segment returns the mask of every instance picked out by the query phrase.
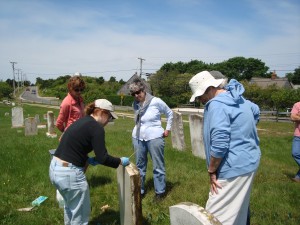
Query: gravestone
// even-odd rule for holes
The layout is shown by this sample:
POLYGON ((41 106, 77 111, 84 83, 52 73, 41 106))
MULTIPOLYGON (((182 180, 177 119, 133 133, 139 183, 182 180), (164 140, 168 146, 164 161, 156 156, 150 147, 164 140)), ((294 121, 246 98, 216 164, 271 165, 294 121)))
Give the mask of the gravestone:
POLYGON ((39 114, 36 114, 35 117, 36 123, 39 124, 40 122, 39 114))
POLYGON ((37 123, 35 119, 36 118, 30 117, 28 118, 26 118, 25 121, 25 136, 36 135, 38 134, 37 123))
POLYGON ((205 151, 204 147, 203 136, 203 117, 200 115, 195 115, 191 114, 193 115, 189 115, 189 123, 190 131, 191 143, 192 151, 193 155, 194 155, 203 159, 206 159, 205 151))
POLYGON ((19 127, 23 127, 24 125, 23 108, 21 107, 13 107, 12 110, 12 127, 14 128, 19 127))
POLYGON ((46 134, 48 137, 55 138, 57 137, 57 135, 54 131, 55 128, 54 123, 54 115, 52 111, 48 111, 47 114, 47 118, 48 132, 46 134))
POLYGON ((9 116, 9 112, 5 112, 5 115, 6 117, 9 116))
POLYGON ((203 208, 196 204, 189 202, 184 202, 173 206, 169 207, 170 217, 170 224, 173 225, 222 225, 222 223, 215 217, 203 208))
POLYGON ((181 151, 185 150, 184 133, 184 131, 182 117, 181 113, 180 113, 173 111, 173 120, 171 129, 172 147, 181 151))
POLYGON ((120 225, 142 225, 142 214, 141 193, 140 195, 141 187, 140 175, 137 168, 134 164, 130 163, 131 164, 125 167, 120 165, 117 170, 117 175, 119 195, 120 215, 120 225))

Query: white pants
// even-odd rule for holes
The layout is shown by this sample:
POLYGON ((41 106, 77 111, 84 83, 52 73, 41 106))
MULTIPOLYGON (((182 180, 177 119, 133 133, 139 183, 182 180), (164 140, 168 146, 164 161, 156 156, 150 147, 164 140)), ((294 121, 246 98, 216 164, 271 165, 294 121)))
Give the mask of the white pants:
POLYGON ((222 190, 218 188, 218 194, 209 193, 209 198, 206 205, 206 209, 216 217, 224 225, 246 225, 248 209, 250 200, 250 196, 253 180, 254 180, 255 172, 252 172, 238 177, 227 179, 218 179, 218 183, 222 186, 222 190))

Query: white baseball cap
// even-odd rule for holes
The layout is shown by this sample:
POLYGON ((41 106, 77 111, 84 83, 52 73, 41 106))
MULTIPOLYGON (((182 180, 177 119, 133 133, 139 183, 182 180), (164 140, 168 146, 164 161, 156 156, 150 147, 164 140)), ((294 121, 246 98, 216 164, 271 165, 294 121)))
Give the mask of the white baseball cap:
POLYGON ((113 118, 113 119, 117 119, 118 117, 114 112, 114 110, 113 106, 111 102, 105 99, 97 99, 95 102, 95 107, 107 110, 110 112, 113 118))
POLYGON ((206 89, 211 86, 216 87, 217 87, 223 83, 225 79, 216 79, 207 71, 203 71, 193 76, 189 82, 189 85, 191 89, 193 94, 191 98, 190 97, 190 102, 194 102, 196 97, 201 96, 205 93, 206 89))

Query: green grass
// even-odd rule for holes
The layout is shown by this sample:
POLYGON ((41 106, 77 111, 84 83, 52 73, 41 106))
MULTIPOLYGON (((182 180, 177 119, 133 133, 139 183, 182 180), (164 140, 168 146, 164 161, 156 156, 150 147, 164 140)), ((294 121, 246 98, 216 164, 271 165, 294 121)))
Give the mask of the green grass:
MULTIPOLYGON (((58 144, 58 139, 46 138, 46 129, 40 129, 37 136, 25 136, 22 128, 11 128, 11 117, 4 117, 5 112, 11 113, 11 107, 0 105, 0 141, 1 145, 0 156, 1 186, 0 197, 0 224, 17 225, 29 224, 34 225, 44 225, 63 224, 63 210, 59 208, 55 196, 55 189, 49 181, 48 170, 50 159, 48 150, 55 148, 58 144), (18 208, 29 207, 32 201, 40 195, 48 196, 48 198, 41 206, 30 212, 18 212, 18 208)), ((258 127, 261 141, 262 159, 254 184, 251 197, 251 225, 300 225, 300 184, 294 183, 290 180, 298 169, 291 155, 291 144, 293 132, 293 123, 261 122, 258 127)), ((169 207, 178 203, 187 201, 195 203, 201 206, 205 206, 209 189, 208 177, 206 170, 205 161, 193 156, 191 149, 188 123, 184 123, 187 151, 179 152, 172 148, 171 138, 167 138, 165 152, 167 179, 167 186, 168 196, 158 204, 153 201, 154 192, 153 188, 152 165, 150 159, 146 180, 147 194, 142 202, 144 225, 169 225, 169 207)), ((113 225, 119 225, 119 214, 118 193, 116 175, 116 170, 102 166, 88 168, 87 175, 91 193, 92 209, 90 224, 113 225), (101 211, 101 207, 107 204, 111 207, 105 212, 101 211)), ((133 126, 133 119, 120 118, 112 125, 106 126, 106 142, 109 153, 116 156, 130 156, 133 151, 131 144, 131 133, 133 126)), ((34 106, 23 105, 25 115, 33 116, 38 113, 42 122, 46 123, 42 116, 47 112, 46 108, 34 106)), ((58 110, 50 108, 57 116, 58 110)))

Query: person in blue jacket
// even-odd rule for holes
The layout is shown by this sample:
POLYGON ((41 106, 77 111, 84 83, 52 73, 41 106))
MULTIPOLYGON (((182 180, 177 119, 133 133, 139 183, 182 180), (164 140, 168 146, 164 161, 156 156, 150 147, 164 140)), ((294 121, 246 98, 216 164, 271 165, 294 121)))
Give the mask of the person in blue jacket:
POLYGON ((223 225, 243 225, 247 223, 248 210, 250 199, 250 194, 255 174, 259 165, 261 153, 259 146, 259 138, 257 133, 256 124, 258 123, 260 111, 258 106, 242 96, 245 90, 242 84, 232 78, 226 86, 226 79, 215 79, 210 72, 204 71, 195 75, 189 82, 193 94, 190 100, 192 102, 198 99, 204 106, 203 134, 208 172, 210 179, 210 191, 208 200, 206 204, 206 209, 220 220, 223 225))

